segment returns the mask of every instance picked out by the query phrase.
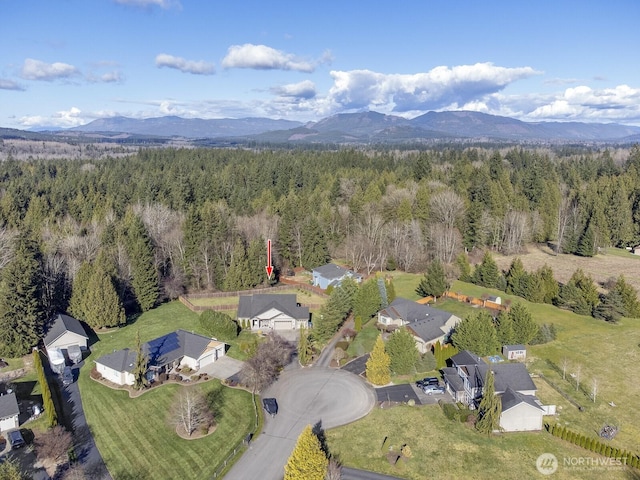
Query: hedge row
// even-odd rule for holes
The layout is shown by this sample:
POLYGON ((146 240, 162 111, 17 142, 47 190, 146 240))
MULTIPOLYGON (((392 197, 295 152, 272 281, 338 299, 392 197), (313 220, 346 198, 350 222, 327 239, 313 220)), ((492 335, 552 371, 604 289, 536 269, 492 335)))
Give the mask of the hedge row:
POLYGON ((596 438, 590 437, 574 432, 563 426, 556 424, 545 423, 545 429, 553 435, 597 454, 612 458, 624 460, 625 464, 636 468, 640 468, 640 456, 625 450, 610 446, 596 438))
POLYGON ((36 348, 33 352, 34 366, 38 376, 38 382, 42 393, 43 407, 47 417, 47 423, 49 427, 53 427, 58 424, 58 420, 49 385, 47 381, 40 353, 36 348))

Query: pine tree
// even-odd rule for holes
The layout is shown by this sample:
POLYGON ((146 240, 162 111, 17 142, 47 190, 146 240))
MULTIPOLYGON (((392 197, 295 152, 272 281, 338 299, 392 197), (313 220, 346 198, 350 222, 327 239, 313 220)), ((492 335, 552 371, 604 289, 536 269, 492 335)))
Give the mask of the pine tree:
POLYGON ((560 288, 558 283, 555 279, 551 267, 545 265, 539 268, 537 272, 538 277, 540 278, 543 292, 542 302, 549 304, 554 304, 556 303, 560 293, 560 288))
POLYGON ((636 290, 631 285, 627 283, 623 275, 620 275, 615 284, 611 290, 617 292, 621 297, 624 308, 623 316, 630 318, 640 318, 640 304, 636 290))
POLYGON ((393 302, 394 301, 396 297, 396 293, 394 284, 393 279, 388 279, 386 288, 387 294, 387 300, 389 304, 393 302))
POLYGON ((468 350, 478 355, 482 356, 494 354, 500 347, 492 316, 485 310, 483 310, 464 319, 458 323, 452 336, 452 342, 454 346, 460 350, 468 350))
POLYGON ((404 327, 395 331, 390 337, 385 345, 385 349, 390 358, 390 368, 393 373, 400 375, 404 375, 414 372, 415 365, 419 358, 419 353, 416 347, 416 343, 414 338, 404 327))
POLYGON ((423 278, 416 289, 416 293, 422 297, 432 296, 437 298, 442 296, 449 288, 449 287, 443 265, 437 258, 429 264, 423 278))
POLYGON ((95 329, 123 325, 126 321, 124 309, 115 289, 111 278, 106 272, 96 269, 92 275, 86 291, 85 312, 85 320, 89 326, 95 329))
POLYGON ((465 282, 471 282, 472 280, 471 267, 469 262, 468 257, 465 253, 460 253, 456 258, 455 263, 459 270, 460 274, 459 280, 465 282))
POLYGON ((375 278, 366 281, 361 284, 354 298, 353 311, 355 317, 359 316, 366 322, 380 310, 381 302, 380 292, 375 278))
POLYGON ((38 245, 26 234, 22 234, 17 240, 13 259, 5 266, 0 275, 0 355, 11 357, 17 357, 27 354, 33 346, 37 344, 42 332, 45 320, 45 314, 42 304, 42 294, 41 290, 42 274, 40 263, 41 255, 38 245))
POLYGON ((249 269, 247 259, 246 250, 242 239, 238 238, 233 248, 231 264, 226 275, 224 285, 226 291, 244 290, 250 283, 248 272, 249 269))
POLYGON ((374 346, 369 358, 366 363, 366 375, 368 380, 375 385, 387 385, 390 381, 390 358, 385 349, 385 345, 381 335, 379 335, 374 346))
POLYGON ((318 438, 312 431, 312 427, 309 424, 302 432, 298 438, 296 445, 284 468, 284 480, 324 480, 327 470, 329 462, 320 442, 318 438))
POLYGON ((595 254, 595 233, 593 227, 589 224, 579 239, 576 254, 580 256, 587 257, 593 257, 595 254))
POLYGON ((497 265, 490 252, 486 251, 483 257, 481 264, 477 266, 472 276, 472 283, 489 288, 496 288, 499 283, 501 275, 497 265))
POLYGON ((134 388, 141 390, 149 385, 149 383, 146 377, 148 366, 148 357, 143 351, 139 329, 136 333, 136 358, 132 372, 134 379, 134 388))
POLYGON ((92 265, 88 262, 83 262, 82 264, 76 273, 73 280, 72 293, 69 306, 69 312, 76 318, 86 320, 86 302, 89 285, 93 271, 92 265))
POLYGON ((515 295, 525 297, 526 291, 525 285, 523 285, 523 279, 527 274, 520 258, 516 257, 512 262, 505 276, 506 284, 506 293, 515 295))
POLYGON ((496 328, 496 332, 498 337, 499 343, 502 345, 511 345, 516 343, 515 338, 514 328, 512 319, 508 312, 503 311, 500 314, 497 321, 498 323, 496 328))
POLYGON ((519 302, 517 302, 510 308, 508 315, 512 321, 513 331, 513 341, 517 344, 528 344, 536 335, 539 329, 526 305, 519 302))
POLYGON ((306 327, 301 327, 299 332, 298 353, 298 358, 301 365, 305 366, 309 362, 310 358, 310 346, 308 334, 306 327))
POLYGON ((493 372, 489 370, 484 381, 483 395, 479 407, 478 419, 475 426, 478 431, 490 435, 494 431, 500 429, 501 403, 501 399, 495 395, 495 391, 494 376, 493 372))
POLYGON ((624 305, 624 301, 621 294, 617 290, 613 290, 602 296, 602 301, 594 308, 593 313, 594 318, 604 320, 608 322, 615 323, 623 316, 626 310, 624 305))
POLYGON ((303 245, 302 254, 302 265, 309 270, 327 263, 330 257, 327 243, 322 229, 314 217, 309 217, 302 230, 302 241, 303 245))
POLYGON ((154 307, 158 299, 159 293, 159 278, 155 263, 154 251, 154 247, 152 242, 141 219, 137 215, 130 214, 126 221, 127 225, 126 237, 127 249, 132 269, 132 287, 138 303, 143 312, 147 311, 154 307))

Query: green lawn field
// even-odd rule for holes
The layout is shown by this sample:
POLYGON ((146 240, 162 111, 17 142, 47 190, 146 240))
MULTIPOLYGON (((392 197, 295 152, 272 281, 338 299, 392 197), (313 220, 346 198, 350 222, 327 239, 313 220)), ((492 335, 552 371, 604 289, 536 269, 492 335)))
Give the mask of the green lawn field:
POLYGON ((132 399, 126 391, 113 390, 92 380, 89 375, 94 359, 114 350, 126 347, 134 348, 136 332, 139 331, 143 342, 168 333, 178 328, 198 332, 197 316, 177 301, 161 306, 140 316, 134 323, 112 332, 100 335, 100 341, 91 346, 92 354, 86 361, 78 379, 86 417, 98 447, 114 479, 197 478, 209 478, 231 451, 254 427, 254 409, 250 393, 225 387, 215 380, 191 387, 175 385, 165 385, 132 399), (171 406, 180 388, 200 388, 210 401, 216 415, 217 429, 211 436, 195 440, 183 440, 175 432, 170 420, 171 406))

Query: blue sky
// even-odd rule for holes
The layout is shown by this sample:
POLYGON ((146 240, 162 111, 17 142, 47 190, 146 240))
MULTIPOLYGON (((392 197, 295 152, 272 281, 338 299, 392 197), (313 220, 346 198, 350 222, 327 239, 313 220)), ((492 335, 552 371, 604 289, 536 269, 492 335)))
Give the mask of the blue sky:
POLYGON ((412 0, 359 2, 326 0, 322 2, 171 0, 0 0, 0 126, 25 129, 44 126, 73 127, 100 118, 119 115, 140 118, 174 115, 191 118, 239 118, 253 116, 310 121, 338 113, 372 110, 411 118, 431 110, 473 110, 531 121, 566 121, 611 122, 640 125, 640 69, 638 65, 640 4, 637 0, 519 1, 412 0))

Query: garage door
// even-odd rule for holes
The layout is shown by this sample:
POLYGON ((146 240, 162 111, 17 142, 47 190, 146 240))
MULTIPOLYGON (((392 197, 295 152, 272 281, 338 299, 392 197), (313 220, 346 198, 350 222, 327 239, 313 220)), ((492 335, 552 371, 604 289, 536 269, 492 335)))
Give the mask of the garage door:
POLYGON ((274 329, 277 330, 290 330, 291 328, 291 324, 292 324, 290 320, 285 320, 287 321, 274 321, 274 329))
POLYGON ((200 358, 200 367, 203 367, 212 363, 215 361, 215 352, 211 352, 213 353, 207 355, 200 358))

